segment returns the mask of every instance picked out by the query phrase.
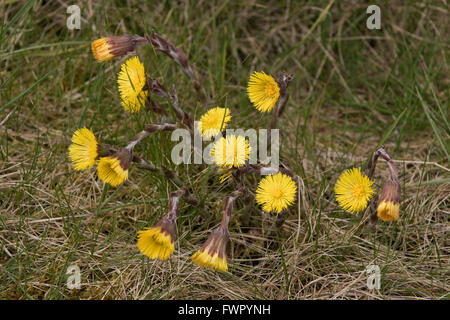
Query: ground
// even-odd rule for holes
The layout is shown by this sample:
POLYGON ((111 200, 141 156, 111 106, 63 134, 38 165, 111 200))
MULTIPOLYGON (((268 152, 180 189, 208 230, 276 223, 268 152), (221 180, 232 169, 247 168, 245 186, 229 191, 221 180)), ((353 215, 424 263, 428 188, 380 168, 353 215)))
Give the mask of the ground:
MULTIPOLYGON (((449 187, 449 6, 447 1, 190 1, 80 1, 81 30, 68 30, 66 7, 77 1, 26 1, 8 0, 0 2, 0 246, 0 299, 449 299, 449 187), (272 115, 259 113, 249 101, 245 91, 249 75, 256 70, 277 76, 285 72, 293 74, 286 111, 278 122, 281 133, 281 160, 299 176, 301 183, 297 200, 280 230, 275 227, 276 216, 262 211, 252 198, 260 177, 254 173, 244 179, 249 191, 246 198, 237 200, 230 225, 229 272, 208 271, 193 264, 190 258, 220 221, 226 195, 236 189, 233 182, 220 184, 217 169, 208 165, 174 165, 170 158, 170 133, 156 133, 137 146, 134 153, 176 172, 202 203, 198 206, 180 203, 176 249, 168 262, 153 261, 140 254, 136 246, 137 231, 154 224, 168 212, 168 194, 178 188, 160 174, 131 167, 129 181, 113 189, 97 178, 96 170, 74 171, 67 155, 72 133, 81 126, 91 127, 99 140, 122 147, 146 124, 161 121, 154 112, 126 113, 121 106, 115 77, 126 57, 98 64, 91 55, 90 42, 106 35, 149 34, 154 30, 184 50, 198 73, 202 86, 212 99, 203 103, 179 65, 145 45, 137 49, 148 74, 168 87, 175 84, 182 108, 197 119, 210 107, 227 106, 233 115, 230 125, 236 128, 267 128, 272 115), (402 197, 399 221, 370 224, 368 214, 351 214, 339 208, 332 188, 343 170, 365 165, 372 152, 382 143, 400 170, 402 197), (381 29, 369 30, 366 25, 368 4, 377 4, 381 10, 381 29), (81 270, 81 288, 67 288, 67 268, 76 264, 81 270), (381 287, 371 289, 367 287, 368 265, 380 266, 381 287)), ((388 175, 386 163, 380 160, 374 179, 377 193, 388 175)), ((169 113, 168 121, 175 118, 165 100, 156 98, 169 113)))

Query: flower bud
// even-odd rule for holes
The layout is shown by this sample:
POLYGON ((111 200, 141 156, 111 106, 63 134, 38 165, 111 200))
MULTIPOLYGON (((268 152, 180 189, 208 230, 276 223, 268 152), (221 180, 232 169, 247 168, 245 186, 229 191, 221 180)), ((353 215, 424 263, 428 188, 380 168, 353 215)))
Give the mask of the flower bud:
POLYGON ((105 182, 111 184, 112 186, 116 186, 123 183, 124 181, 128 179, 128 170, 130 166, 132 159, 132 155, 130 151, 124 148, 123 148, 111 156, 105 157, 100 158, 97 168, 98 172, 98 177, 105 182))
POLYGON ((171 219, 167 217, 163 217, 155 226, 138 232, 138 237, 137 246, 141 253, 145 255, 151 259, 167 260, 174 251, 174 242, 176 231, 176 225, 175 220, 171 219))
POLYGON ((224 272, 228 270, 227 260, 226 253, 226 247, 229 240, 229 235, 228 228, 221 226, 213 231, 210 236, 200 249, 191 257, 194 263, 205 268, 212 268, 224 272))
POLYGON ((97 61, 101 62, 110 60, 116 57, 122 56, 131 53, 135 51, 138 38, 134 36, 130 35, 123 35, 119 36, 113 36, 101 38, 93 41, 91 45, 94 56, 97 61))
POLYGON ((399 216, 399 212, 401 196, 401 190, 400 183, 395 179, 390 178, 384 185, 381 193, 377 210, 377 216, 381 219, 385 221, 391 221, 398 220, 399 216))

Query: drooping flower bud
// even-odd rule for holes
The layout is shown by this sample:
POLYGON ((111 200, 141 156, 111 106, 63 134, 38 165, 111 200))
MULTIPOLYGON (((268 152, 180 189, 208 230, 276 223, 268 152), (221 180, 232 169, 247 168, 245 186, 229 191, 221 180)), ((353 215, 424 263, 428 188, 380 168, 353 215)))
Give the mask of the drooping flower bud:
POLYGON ((176 222, 179 203, 180 198, 186 193, 186 189, 180 189, 171 193, 169 200, 169 213, 154 226, 138 232, 138 237, 137 246, 141 253, 152 259, 167 260, 174 251, 174 242, 176 234, 176 222))

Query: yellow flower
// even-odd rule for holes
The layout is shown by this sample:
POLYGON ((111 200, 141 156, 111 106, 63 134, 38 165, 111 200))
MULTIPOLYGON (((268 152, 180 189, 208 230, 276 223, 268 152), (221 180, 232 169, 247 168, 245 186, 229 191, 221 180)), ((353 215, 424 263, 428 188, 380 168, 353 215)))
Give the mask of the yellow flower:
POLYGON ((90 129, 84 128, 80 128, 73 133, 72 139, 72 143, 69 148, 69 156, 71 160, 75 170, 83 170, 90 167, 94 165, 98 154, 99 145, 93 133, 90 129))
POLYGON ((118 74, 118 82, 120 95, 124 109, 130 112, 137 112, 145 103, 149 91, 143 90, 146 83, 146 79, 144 67, 137 56, 128 59, 121 67, 121 70, 118 74))
POLYGON ((389 179, 383 187, 380 197, 379 204, 377 210, 377 216, 381 219, 385 221, 393 221, 398 220, 399 216, 400 202, 400 196, 401 190, 399 182, 397 180, 389 179))
POLYGON ((217 107, 211 109, 203 115, 200 120, 201 122, 201 133, 203 137, 215 137, 217 134, 225 129, 227 124, 231 120, 230 110, 227 108, 223 108, 217 107))
POLYGON ((191 258, 193 262, 202 267, 207 268, 212 268, 216 270, 226 272, 228 269, 226 253, 226 248, 229 238, 229 232, 224 228, 220 227, 212 232, 210 236, 204 244, 197 252, 193 254, 191 258))
POLYGON ((265 177, 260 182, 256 191, 256 196, 255 198, 257 203, 263 206, 263 210, 267 212, 274 212, 279 213, 294 202, 297 189, 297 186, 290 176, 283 174, 280 171, 279 173, 265 177))
POLYGON ((399 216, 399 203, 394 203, 390 201, 381 201, 379 205, 378 204, 377 213, 378 217, 385 221, 393 221, 398 220, 399 216))
POLYGON ((219 173, 222 173, 220 177, 220 183, 222 183, 228 180, 228 179, 232 177, 232 168, 228 167, 219 167, 219 173))
POLYGON ((249 159, 249 155, 251 148, 248 141, 242 136, 228 135, 226 138, 222 137, 215 143, 211 150, 211 156, 214 163, 219 166, 224 167, 239 167, 245 164, 245 162, 249 159))
POLYGON ((122 149, 114 155, 100 158, 97 168, 98 172, 98 177, 106 183, 116 186, 123 183, 124 181, 128 179, 128 169, 130 165, 131 161, 131 154, 127 149, 122 149))
POLYGON ((96 60, 100 62, 107 61, 119 56, 120 56, 134 52, 136 46, 136 42, 134 37, 130 35, 123 35, 119 36, 114 36, 101 38, 94 41, 91 44, 92 51, 96 60))
POLYGON ((151 259, 167 260, 174 251, 174 239, 175 235, 176 227, 174 222, 165 217, 159 223, 152 227, 138 232, 138 237, 137 246, 141 253, 145 255, 151 259))
POLYGON ((256 109, 262 112, 270 112, 273 108, 278 100, 280 93, 280 89, 277 83, 273 77, 262 72, 257 72, 255 71, 250 77, 248 84, 247 92, 250 100, 254 105, 256 109))
POLYGON ((374 194, 374 190, 371 187, 373 183, 368 177, 362 174, 359 168, 352 168, 342 174, 337 181, 334 189, 338 203, 344 209, 351 212, 359 212, 363 210, 367 207, 368 202, 374 194))

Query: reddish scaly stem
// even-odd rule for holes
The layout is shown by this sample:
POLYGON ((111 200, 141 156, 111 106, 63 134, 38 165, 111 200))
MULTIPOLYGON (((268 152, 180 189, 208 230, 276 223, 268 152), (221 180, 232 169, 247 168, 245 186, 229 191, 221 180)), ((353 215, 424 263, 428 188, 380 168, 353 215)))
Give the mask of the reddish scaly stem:
POLYGON ((152 133, 158 131, 172 131, 176 129, 178 125, 174 124, 168 123, 165 123, 161 124, 151 124, 145 125, 144 130, 139 133, 129 142, 125 148, 131 152, 137 144, 143 140, 146 137, 152 133))

